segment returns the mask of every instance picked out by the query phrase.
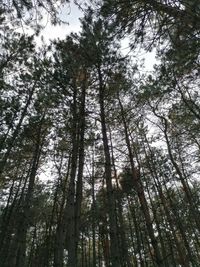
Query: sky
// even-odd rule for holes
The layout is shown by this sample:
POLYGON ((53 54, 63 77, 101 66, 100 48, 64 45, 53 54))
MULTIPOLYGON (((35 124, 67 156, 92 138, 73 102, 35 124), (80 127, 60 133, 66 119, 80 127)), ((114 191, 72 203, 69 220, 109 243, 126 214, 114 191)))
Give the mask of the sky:
POLYGON ((40 36, 39 37, 40 39, 42 35, 46 43, 48 43, 50 39, 54 39, 56 38, 63 39, 67 36, 66 35, 71 33, 72 32, 79 32, 81 28, 80 27, 80 22, 79 18, 83 17, 83 14, 76 5, 72 2, 72 3, 66 5, 61 8, 60 17, 62 21, 67 22, 65 23, 60 25, 52 26, 50 22, 49 23, 48 18, 44 19, 44 25, 46 19, 46 25, 44 29, 42 31, 40 36))

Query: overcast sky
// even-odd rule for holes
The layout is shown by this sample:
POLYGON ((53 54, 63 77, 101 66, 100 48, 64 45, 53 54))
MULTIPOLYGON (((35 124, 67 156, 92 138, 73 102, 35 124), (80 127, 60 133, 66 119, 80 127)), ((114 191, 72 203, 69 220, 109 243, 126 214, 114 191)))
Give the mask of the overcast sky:
POLYGON ((44 27, 44 28, 39 36, 35 38, 39 46, 42 42, 41 41, 41 36, 45 42, 45 43, 49 43, 50 40, 60 38, 58 39, 63 39, 69 34, 72 32, 79 32, 80 30, 80 23, 79 18, 83 17, 83 14, 74 3, 70 3, 60 8, 60 17, 62 21, 67 22, 60 25, 53 26, 50 22, 50 20, 48 16, 44 16, 42 23, 44 27))

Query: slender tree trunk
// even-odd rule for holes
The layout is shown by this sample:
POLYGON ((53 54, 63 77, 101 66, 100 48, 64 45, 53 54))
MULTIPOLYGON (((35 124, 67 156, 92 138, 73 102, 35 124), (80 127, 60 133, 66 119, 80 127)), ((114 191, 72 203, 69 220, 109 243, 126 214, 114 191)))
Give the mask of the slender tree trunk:
POLYGON ((122 122, 123 122, 125 138, 128 151, 131 168, 133 176, 133 179, 135 187, 141 206, 141 208, 143 212, 147 228, 148 233, 151 240, 151 243, 153 247, 155 255, 155 261, 158 267, 164 266, 163 265, 162 257, 160 251, 160 250, 158 246, 157 238, 155 236, 154 230, 152 225, 152 221, 149 210, 148 205, 141 180, 140 177, 136 177, 135 166, 133 159, 133 155, 129 138, 128 129, 126 122, 126 120, 124 114, 123 106, 120 100, 120 98, 118 98, 121 111, 122 122))
POLYGON ((65 207, 63 221, 64 219, 64 233, 63 233, 66 238, 68 253, 68 267, 76 267, 77 262, 76 261, 76 247, 75 226, 75 181, 77 169, 78 154, 79 142, 78 127, 77 123, 78 118, 77 111, 77 89, 75 85, 74 87, 73 100, 72 115, 73 113, 72 132, 72 144, 71 165, 70 176, 68 188, 67 193, 67 202, 65 207))
POLYGON ((71 170, 68 191, 67 201, 64 213, 64 220, 66 217, 67 225, 67 232, 68 262, 69 267, 77 267, 77 250, 79 238, 80 218, 81 214, 82 192, 82 182, 84 162, 84 144, 85 122, 85 103, 86 81, 86 73, 85 75, 85 79, 82 87, 81 102, 79 114, 78 115, 77 98, 77 87, 74 88, 73 113, 72 138, 72 151, 71 170), (75 187, 75 181, 77 169, 78 166, 77 183, 75 187))
POLYGON ((104 91, 104 87, 101 70, 100 66, 98 66, 99 89, 99 98, 100 110, 101 128, 103 140, 104 153, 105 159, 105 178, 106 182, 107 194, 109 209, 109 221, 110 231, 111 253, 111 259, 112 267, 120 267, 119 250, 118 246, 117 229, 117 225, 115 207, 115 200, 112 183, 112 179, 111 160, 109 147, 108 140, 106 122, 105 114, 104 91))
MULTIPOLYGON (((171 208, 171 210, 174 216, 174 218, 173 219, 171 213, 169 210, 166 198, 163 192, 162 186, 161 186, 159 178, 157 174, 156 168, 152 168, 150 164, 148 164, 149 169, 152 175, 153 178, 154 176, 156 180, 155 182, 159 195, 160 198, 165 212, 166 217, 170 227, 178 254, 179 259, 182 266, 187 267, 189 266, 187 261, 185 258, 185 250, 178 239, 177 238, 177 230, 175 230, 175 225, 176 225, 178 229, 177 221, 177 217, 175 213, 174 215, 173 208, 171 208)), ((145 140, 148 146, 150 153, 151 159, 154 167, 154 161, 152 152, 146 137, 145 136, 145 140)), ((174 252, 173 250, 173 254, 174 256, 174 252)), ((146 154, 146 149, 145 152, 146 154)), ((167 192, 167 187, 166 190, 167 192)))
POLYGON ((33 160, 32 166, 30 174, 28 187, 24 203, 23 215, 21 223, 19 227, 17 235, 18 239, 17 238, 18 246, 16 262, 14 266, 18 267, 22 267, 25 266, 26 254, 26 237, 28 229, 30 219, 30 211, 31 203, 34 191, 35 181, 36 175, 38 168, 42 147, 42 138, 41 133, 44 116, 43 116, 40 123, 37 135, 36 144, 33 160))
POLYGON ((21 116, 17 125, 14 131, 10 141, 9 142, 8 148, 3 156, 2 160, 0 162, 0 179, 3 172, 8 159, 12 150, 16 139, 18 135, 22 124, 24 119, 27 114, 27 111, 30 104, 32 100, 33 96, 36 86, 37 83, 36 80, 29 94, 26 104, 23 109, 21 115, 21 116))
POLYGON ((84 80, 82 85, 81 102, 79 116, 79 140, 78 165, 78 171, 76 189, 75 213, 75 222, 74 220, 75 226, 75 243, 76 241, 75 248, 75 257, 77 261, 77 253, 79 238, 80 230, 81 210, 82 198, 83 192, 83 178, 84 160, 85 158, 84 153, 85 143, 84 145, 85 139, 84 141, 85 129, 85 106, 86 92, 86 88, 87 76, 85 71, 84 76, 84 80))
POLYGON ((193 201, 191 192, 187 182, 187 179, 181 171, 181 170, 179 167, 179 166, 174 158, 171 147, 170 141, 168 135, 168 122, 166 118, 158 114, 157 113, 156 111, 152 106, 153 112, 157 117, 161 119, 164 125, 164 129, 163 131, 167 146, 169 157, 173 166, 176 171, 176 172, 179 177, 181 183, 189 204, 190 206, 191 211, 193 215, 193 217, 196 223, 196 225, 199 231, 200 231, 200 219, 199 221, 200 214, 198 210, 194 206, 194 201, 193 201))
MULTIPOLYGON (((71 157, 69 157, 68 162, 67 172, 65 176, 63 188, 63 194, 60 206, 57 223, 56 231, 55 236, 54 255, 54 267, 62 267, 63 265, 64 252, 65 234, 64 236, 65 230, 63 229, 67 226, 66 225, 63 218, 64 208, 65 203, 66 199, 66 186, 69 175, 71 162, 71 157)), ((56 195, 54 201, 55 203, 56 201, 56 195)))
MULTIPOLYGON (((141 224, 139 223, 141 218, 138 218, 134 205, 135 203, 133 204, 129 196, 127 195, 128 208, 130 212, 131 217, 132 217, 134 228, 135 237, 136 239, 133 245, 133 246, 135 245, 136 256, 139 255, 139 261, 141 265, 141 267, 144 267, 144 262, 142 254, 142 252, 144 249, 145 248, 141 245, 143 244, 142 239, 141 232, 142 234, 141 224)), ((137 202, 136 200, 136 204, 138 204, 137 202)))
POLYGON ((92 242, 93 260, 93 266, 96 267, 97 262, 96 247, 96 224, 95 220, 96 210, 95 190, 95 173, 94 169, 95 159, 95 145, 94 145, 92 157, 92 173, 91 177, 92 195, 92 242))
POLYGON ((16 120, 17 116, 17 114, 19 110, 16 110, 14 114, 13 115, 12 119, 9 125, 8 124, 8 128, 5 134, 3 135, 2 135, 0 143, 0 150, 1 152, 3 148, 6 141, 8 137, 10 132, 14 125, 14 121, 16 120))
POLYGON ((130 267, 132 266, 128 252, 128 245, 125 230, 125 226, 123 216, 122 197, 122 192, 120 192, 119 185, 115 163, 113 147, 112 140, 111 130, 109 127, 110 139, 111 155, 113 170, 114 168, 114 175, 116 183, 116 186, 115 195, 118 211, 117 213, 119 222, 118 230, 119 234, 120 248, 120 252, 121 266, 126 267, 130 267))
MULTIPOLYGON (((30 174, 32 168, 32 164, 30 162, 30 165, 27 171, 26 167, 25 167, 20 179, 11 205, 8 212, 6 214, 5 221, 3 221, 2 230, 1 239, 1 243, 0 254, 1 262, 2 266, 6 266, 10 265, 9 261, 13 258, 15 258, 15 254, 17 249, 16 234, 16 217, 19 221, 19 215, 18 211, 24 200, 25 193, 24 193, 30 174), (27 172, 26 176, 24 177, 25 172, 27 172), (22 186, 22 182, 24 182, 23 187, 22 186), (19 198, 19 194, 20 192, 20 196, 19 198), (21 188, 21 193, 20 191, 21 188)), ((17 220, 17 224, 18 226, 18 222, 17 220)))

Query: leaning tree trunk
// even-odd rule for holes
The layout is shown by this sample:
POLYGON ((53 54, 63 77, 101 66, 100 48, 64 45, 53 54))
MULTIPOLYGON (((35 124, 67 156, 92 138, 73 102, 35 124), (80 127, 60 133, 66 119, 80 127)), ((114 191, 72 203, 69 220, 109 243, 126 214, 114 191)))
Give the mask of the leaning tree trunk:
POLYGON ((37 133, 37 137, 35 147, 35 152, 34 152, 32 164, 30 173, 28 186, 24 201, 23 213, 21 214, 21 218, 20 223, 18 226, 16 237, 17 247, 15 255, 13 258, 12 266, 19 267, 23 267, 25 266, 26 254, 26 238, 29 225, 30 218, 30 214, 31 202, 33 197, 35 182, 36 174, 38 169, 39 161, 41 153, 43 141, 42 132, 42 127, 44 116, 44 114, 41 120, 37 133))
POLYGON ((163 131, 166 142, 169 158, 179 178, 183 188, 184 192, 190 206, 191 214, 192 212, 192 217, 194 220, 196 224, 198 231, 200 231, 200 221, 199 219, 200 215, 199 211, 194 205, 193 197, 189 186, 188 183, 187 178, 181 170, 178 164, 173 155, 173 150, 172 152, 171 144, 170 140, 168 136, 168 129, 169 127, 167 119, 163 116, 159 115, 153 107, 151 107, 155 116, 159 118, 163 123, 164 128, 163 131))
POLYGON ((150 213, 143 186, 142 182, 139 176, 137 178, 136 172, 131 145, 129 137, 128 129, 126 121, 124 114, 124 109, 119 97, 118 96, 119 105, 121 110, 121 114, 124 130, 125 138, 128 151, 131 168, 135 189, 137 193, 138 197, 145 220, 146 225, 147 229, 151 242, 151 244, 154 250, 155 260, 156 265, 159 267, 163 266, 163 262, 159 247, 158 246, 157 238, 156 238, 152 224, 152 221, 150 213))
POLYGON ((27 114, 28 107, 29 107, 33 98, 33 97, 36 87, 37 82, 35 80, 35 82, 29 93, 26 103, 22 111, 21 116, 17 125, 14 131, 13 132, 11 139, 9 140, 8 147, 5 153, 2 158, 1 162, 0 163, 0 178, 1 180, 1 176, 4 171, 6 164, 9 158, 11 152, 14 146, 15 141, 18 136, 21 127, 25 117, 27 114))
MULTIPOLYGON (((176 248, 180 262, 183 267, 188 267, 189 265, 186 258, 187 257, 187 253, 185 252, 185 248, 183 248, 183 244, 177 238, 177 231, 179 234, 179 228, 177 224, 177 217, 175 213, 174 212, 172 207, 169 208, 170 201, 165 199, 167 198, 166 197, 163 191, 163 189, 157 173, 157 171, 155 167, 155 162, 151 148, 149 144, 146 135, 145 137, 145 141, 147 144, 150 154, 150 160, 151 158, 152 166, 148 161, 148 167, 153 178, 155 176, 154 180, 157 191, 163 207, 165 215, 167 219, 176 248)), ((145 148, 145 154, 147 157, 147 153, 145 148)), ((173 256, 175 256, 174 249, 173 250, 173 256)), ((167 189, 166 187, 166 191, 167 193, 167 189)))

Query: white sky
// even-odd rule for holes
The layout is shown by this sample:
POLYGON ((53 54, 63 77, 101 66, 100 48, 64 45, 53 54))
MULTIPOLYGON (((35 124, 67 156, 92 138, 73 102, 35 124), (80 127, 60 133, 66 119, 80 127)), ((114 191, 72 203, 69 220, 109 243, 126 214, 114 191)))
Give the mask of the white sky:
POLYGON ((139 48, 134 51, 130 51, 129 42, 131 41, 127 38, 126 38, 121 42, 122 48, 122 52, 124 55, 128 54, 131 56, 135 57, 135 60, 139 61, 138 62, 139 65, 143 58, 144 60, 144 71, 147 72, 152 72, 154 64, 158 63, 155 58, 156 54, 155 50, 154 50, 151 52, 144 51, 143 49, 139 49, 139 48))
POLYGON ((84 16, 83 15, 83 14, 78 8, 75 4, 71 3, 70 4, 63 7, 60 13, 60 17, 64 22, 68 22, 68 24, 56 25, 58 26, 53 26, 49 23, 47 24, 45 28, 42 32, 42 34, 46 42, 47 40, 47 43, 49 39, 54 39, 56 38, 63 39, 67 36, 66 35, 72 32, 76 32, 80 31, 80 23, 79 18, 84 16))
POLYGON ((41 37, 42 37, 45 43, 49 43, 50 40, 55 39, 65 39, 66 36, 72 32, 79 32, 80 30, 80 23, 79 18, 83 17, 83 14, 74 3, 70 3, 60 8, 60 19, 66 23, 62 23, 64 24, 53 26, 50 22, 49 17, 45 16, 42 22, 42 24, 46 27, 41 31, 40 35, 35 38, 38 45, 41 45, 42 41, 41 42, 41 37))

